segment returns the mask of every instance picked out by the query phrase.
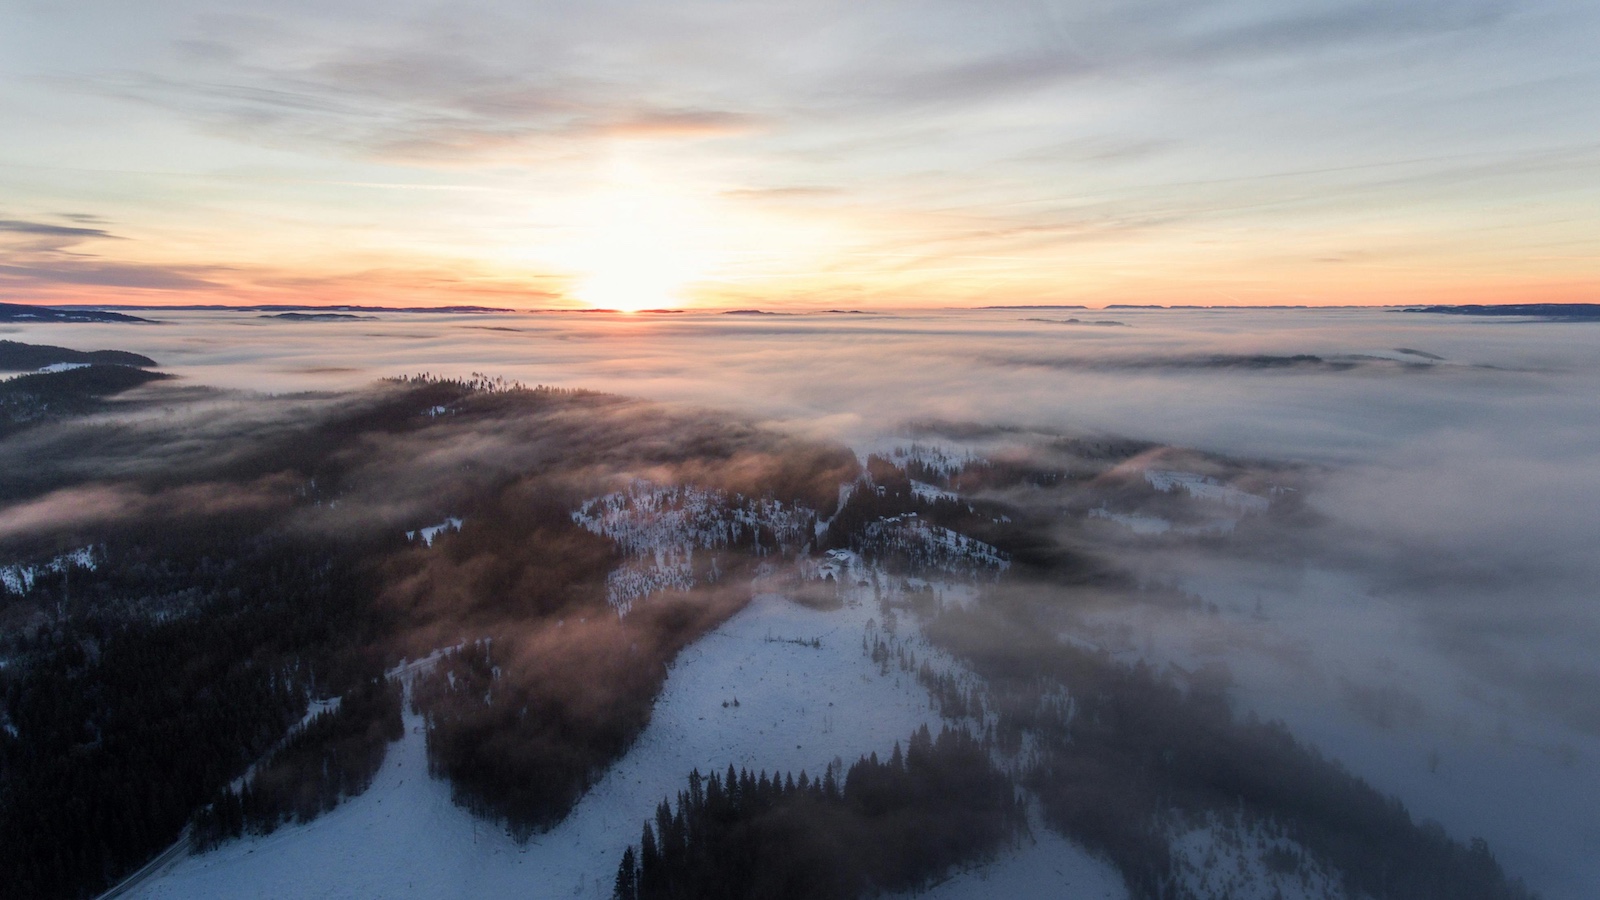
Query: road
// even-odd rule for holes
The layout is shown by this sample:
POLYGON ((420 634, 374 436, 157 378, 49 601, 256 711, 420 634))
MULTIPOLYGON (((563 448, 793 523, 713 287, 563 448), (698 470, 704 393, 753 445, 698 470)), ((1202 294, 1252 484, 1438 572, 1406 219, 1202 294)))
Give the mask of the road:
MULTIPOLYGON (((174 843, 152 860, 118 884, 99 896, 96 900, 112 900, 127 894, 161 873, 189 853, 191 826, 186 825, 174 843)), ((411 675, 432 668, 444 651, 440 650, 421 659, 408 662, 389 671, 386 677, 408 681, 411 675)), ((298 730, 298 726, 290 731, 290 736, 298 730)), ((248 778, 248 774, 240 779, 241 783, 248 778)), ((288 735, 280 743, 288 740, 288 735)))
POLYGON ((99 896, 96 900, 111 900, 134 890, 150 879, 160 874, 177 861, 189 854, 191 826, 186 825, 174 843, 159 855, 118 884, 99 896))

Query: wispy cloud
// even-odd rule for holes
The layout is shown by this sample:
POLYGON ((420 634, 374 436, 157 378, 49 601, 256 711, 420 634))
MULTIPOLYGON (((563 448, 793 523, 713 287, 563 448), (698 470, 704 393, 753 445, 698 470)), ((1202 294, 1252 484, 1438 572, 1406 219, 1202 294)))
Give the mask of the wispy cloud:
POLYGON ((188 291, 220 287, 218 283, 198 276, 185 269, 88 261, 63 261, 52 265, 0 265, 0 284, 16 289, 71 285, 118 287, 165 291, 188 291))
MULTIPOLYGON (((325 10, 229 7, 176 1, 134 30, 113 14, 82 27, 43 14, 16 89, 68 109, 87 103, 121 123, 89 143, 47 128, 27 160, 86 159, 114 209, 84 208, 70 178, 41 189, 36 168, 5 186, 34 197, 11 218, 48 223, 44 210, 78 209, 139 227, 105 264, 154 265, 144 240, 171 235, 187 256, 161 265, 206 282, 205 266, 239 272, 261 264, 238 247, 285 246, 303 278, 373 269, 462 269, 508 280, 528 271, 564 271, 563 245, 615 183, 612 162, 628 160, 647 183, 678 191, 703 221, 747 217, 727 228, 748 240, 706 273, 694 296, 737 305, 1023 301, 1027 299, 1176 302, 1196 292, 1278 302, 1378 302, 1472 290, 1472 298, 1581 295, 1600 279, 1580 250, 1593 244, 1597 133, 1586 101, 1600 85, 1575 36, 1594 33, 1600 12, 1555 0, 1406 3, 1234 0, 1202 5, 1153 0, 1099 6, 1026 0, 872 4, 777 2, 743 10, 718 4, 558 3, 526 8, 491 0, 462 7, 360 3, 325 10), (171 158, 192 178, 177 195, 135 175, 171 158), (356 184, 392 184, 409 199, 346 190, 356 184), (462 190, 437 190, 441 169, 462 190), (875 252, 928 262, 887 264, 875 252), (1351 261, 1329 278, 1327 258, 1351 261), (1000 268, 992 256, 1031 257, 1000 268)), ((708 230, 682 250, 709 259, 735 240, 708 230)), ((99 222, 64 219, 55 228, 99 229, 99 222)), ((33 239, 105 238, 56 230, 33 239)))
POLYGON ((207 279, 198 267, 152 265, 108 260, 79 246, 100 241, 121 241, 125 239, 104 229, 25 220, 0 219, 0 250, 4 255, 0 268, 0 287, 23 294, 67 285, 128 288, 163 291, 184 291, 218 287, 216 283, 207 279))
POLYGON ((79 241, 92 238, 103 239, 116 239, 116 236, 101 229, 58 225, 46 223, 15 220, 0 220, 0 232, 68 239, 79 241))

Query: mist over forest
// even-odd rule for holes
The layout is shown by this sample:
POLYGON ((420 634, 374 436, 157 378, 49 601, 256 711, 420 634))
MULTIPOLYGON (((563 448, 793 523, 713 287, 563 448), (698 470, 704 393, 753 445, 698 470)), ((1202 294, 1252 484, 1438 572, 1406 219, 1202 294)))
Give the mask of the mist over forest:
POLYGON ((1 325, 17 374, 0 383, 0 856, 6 896, 93 897, 157 859, 130 897, 290 896, 316 878, 349 895, 855 897, 897 892, 979 896, 990 878, 1023 896, 1587 898, 1599 888, 1600 748, 1600 579, 1599 351, 1590 323, 1359 310, 1002 310, 798 315, 368 312, 358 319, 265 319, 250 311, 140 310, 149 323, 52 321, 1 325), (359 836, 408 815, 433 838, 361 855, 359 836))

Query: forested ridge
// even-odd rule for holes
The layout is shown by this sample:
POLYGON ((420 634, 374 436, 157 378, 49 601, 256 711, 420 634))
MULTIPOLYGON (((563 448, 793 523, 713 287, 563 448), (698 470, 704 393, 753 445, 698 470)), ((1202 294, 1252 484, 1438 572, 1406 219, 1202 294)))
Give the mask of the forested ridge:
POLYGON ((935 739, 925 726, 910 737, 905 753, 897 743, 886 760, 874 754, 857 760, 841 777, 831 766, 815 781, 804 771, 800 775, 727 770, 726 776, 690 774, 688 790, 679 792, 674 805, 663 799, 652 821, 644 822, 640 843, 624 852, 615 878, 614 900, 663 900, 667 898, 833 900, 923 887, 954 865, 989 857, 1027 825, 1025 807, 1010 779, 994 767, 985 744, 965 731, 946 728, 935 739))
MULTIPOLYGON (((1415 821, 1402 804, 1295 739, 1282 724, 1236 715, 1228 699, 1229 675, 1222 667, 1179 674, 1117 659, 1056 636, 1072 628, 1075 603, 1110 589, 1127 601, 1203 614, 1198 602, 1159 585, 1140 585, 1093 555, 1050 535, 1050 527, 1019 505, 986 506, 916 496, 911 477, 938 486, 982 484, 992 491, 1016 484, 1025 490, 1069 483, 1083 474, 1036 461, 971 462, 939 468, 917 461, 871 457, 867 465, 875 489, 858 490, 833 524, 829 542, 873 553, 869 525, 882 518, 913 513, 989 539, 1022 564, 971 607, 944 607, 911 590, 898 604, 922 616, 926 635, 981 676, 975 684, 932 669, 884 639, 867 648, 873 661, 917 674, 945 718, 988 724, 988 745, 1017 772, 1017 786, 1038 799, 1044 823, 1113 862, 1138 900, 1204 900, 1227 892, 1219 883, 1200 889, 1170 848, 1175 835, 1214 823, 1291 842, 1305 857, 1279 850, 1270 864, 1289 873, 1333 872, 1344 895, 1399 899, 1523 900, 1534 895, 1504 872, 1482 840, 1454 840, 1436 823, 1415 821)), ((1087 469, 1149 447, 1131 443, 1100 446, 1067 441, 1051 449, 1092 453, 1087 469)), ((892 553, 875 557, 904 572, 892 553)), ((1277 516, 1302 514, 1293 500, 1277 516)), ((1149 492, 1142 478, 1131 490, 1149 492)))
MULTIPOLYGON (((800 444, 715 415, 678 415, 599 393, 531 388, 483 377, 461 382, 421 375, 355 394, 261 401, 232 429, 188 418, 141 423, 57 421, 28 432, 27 467, 9 471, 0 490, 6 501, 92 511, 43 521, 47 527, 0 537, 0 552, 33 573, 21 594, 0 589, 0 725, 0 895, 68 898, 94 895, 171 843, 191 820, 196 847, 315 816, 368 784, 398 723, 398 688, 381 684, 386 667, 438 647, 515 635, 501 644, 525 662, 505 665, 505 695, 536 714, 507 717, 499 704, 470 716, 420 685, 424 705, 435 710, 428 740, 462 803, 526 833, 557 821, 643 727, 672 655, 749 600, 739 582, 664 601, 623 623, 605 603, 605 575, 618 561, 613 544, 574 525, 569 513, 578 499, 609 489, 632 467, 678 468, 726 490, 815 503, 855 466, 847 449, 800 444), (404 535, 449 513, 466 515, 466 527, 429 545, 404 535), (340 703, 284 742, 314 700, 340 703), (450 738, 485 738, 464 758, 449 756, 450 738), (499 787, 552 784, 544 795, 499 787), (536 799, 484 805, 487 797, 536 799), (228 787, 260 762, 237 791, 228 787)), ((37 377, 94 379, 102 366, 37 377)))
POLYGON ((69 571, 59 583, 36 589, 64 613, 8 636, 3 708, 12 730, 0 734, 0 867, 19 896, 69 897, 95 891, 172 842, 196 808, 275 742, 305 709, 309 696, 336 694, 361 662, 340 652, 363 637, 362 609, 341 599, 365 590, 349 563, 306 545, 282 544, 257 547, 233 557, 213 555, 223 548, 192 543, 151 558, 144 552, 117 549, 95 570, 69 571))
MULTIPOLYGON (((862 467, 847 448, 786 438, 737 420, 581 392, 415 376, 362 392, 260 401, 220 428, 203 415, 132 423, 38 420, 21 436, 30 462, 0 481, 0 499, 47 524, 0 536, 2 559, 29 576, 0 595, 0 895, 90 897, 170 844, 189 822, 195 848, 308 820, 367 788, 400 730, 402 689, 383 675, 397 663, 448 648, 412 681, 411 702, 424 721, 429 765, 461 805, 524 838, 557 824, 642 732, 677 652, 742 609, 756 578, 825 595, 829 589, 792 580, 792 556, 846 548, 909 585, 884 612, 917 615, 923 634, 972 673, 960 678, 897 645, 890 629, 862 648, 885 674, 893 663, 923 687, 951 727, 817 779, 736 772, 700 778, 660 809, 615 873, 619 897, 849 897, 922 887, 956 866, 988 858, 1024 828, 1030 802, 1044 823, 1114 863, 1138 900, 1207 898, 1172 850, 1173 835, 1209 824, 1273 835, 1282 871, 1336 871, 1351 897, 1522 900, 1530 894, 1505 876, 1483 842, 1460 843, 1296 740, 1281 726, 1234 715, 1224 671, 1162 672, 1060 639, 1083 592, 1200 613, 1197 600, 1135 578, 1081 537, 1084 521, 1061 513, 1109 497, 1176 502, 1114 468, 1147 444, 1057 441, 1042 455, 948 463, 870 455, 862 467), (673 583, 624 608, 610 597, 611 577, 628 563, 659 564, 676 531, 738 519, 738 539, 701 544, 673 583), (613 497, 644 542, 637 551, 576 511, 593 498, 613 497), (694 512, 662 507, 643 483, 693 486, 694 512), (977 599, 946 607, 922 576, 967 580, 977 599), (752 510, 786 510, 787 545, 752 510)), ((46 376, 101 377, 96 366, 46 376)))
MULTIPOLYGON (((968 662, 985 679, 985 706, 995 714, 994 739, 999 748, 1031 747, 1020 781, 1039 799, 1046 824, 1108 858, 1119 869, 1137 900, 1204 900, 1214 894, 1191 889, 1169 847, 1173 835, 1208 822, 1261 829, 1292 841, 1339 876, 1345 894, 1389 900, 1524 900, 1534 895, 1504 873, 1481 839, 1463 843, 1449 837, 1436 823, 1416 823, 1402 805, 1294 738, 1282 724, 1235 716, 1227 699, 1228 677, 1223 670, 1205 670, 1178 677, 1058 640, 1050 623, 1057 610, 1022 592, 989 596, 985 609, 943 609, 927 627, 930 637, 968 662)), ((1304 860, 1279 861, 1296 870, 1304 860)))
POLYGON ((124 365, 97 364, 62 371, 32 373, 0 381, 0 437, 47 421, 106 409, 110 405, 107 399, 145 384, 170 378, 167 374, 124 365))
POLYGON ((189 840, 197 852, 247 833, 268 834, 287 822, 307 822, 332 809, 342 800, 364 792, 384 760, 388 744, 403 736, 402 689, 400 683, 375 676, 339 696, 336 708, 319 711, 268 754, 236 790, 230 785, 220 790, 195 815, 189 840))
POLYGON ((156 361, 144 355, 120 350, 106 350, 84 351, 51 345, 39 345, 0 339, 0 371, 33 371, 55 364, 64 363, 80 365, 96 364, 129 366, 143 368, 157 366, 156 361))

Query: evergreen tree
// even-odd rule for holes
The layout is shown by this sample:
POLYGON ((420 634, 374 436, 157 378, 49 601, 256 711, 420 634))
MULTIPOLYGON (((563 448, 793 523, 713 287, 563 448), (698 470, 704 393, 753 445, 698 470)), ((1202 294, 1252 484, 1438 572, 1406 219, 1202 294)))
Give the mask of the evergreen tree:
POLYGON ((614 900, 638 900, 638 875, 633 848, 629 847, 624 853, 617 872, 613 895, 614 900))

